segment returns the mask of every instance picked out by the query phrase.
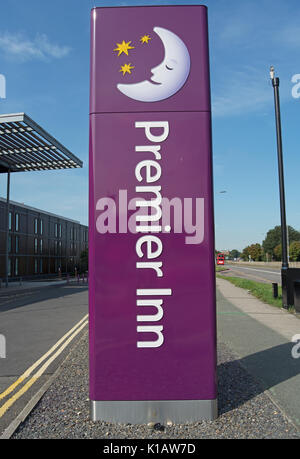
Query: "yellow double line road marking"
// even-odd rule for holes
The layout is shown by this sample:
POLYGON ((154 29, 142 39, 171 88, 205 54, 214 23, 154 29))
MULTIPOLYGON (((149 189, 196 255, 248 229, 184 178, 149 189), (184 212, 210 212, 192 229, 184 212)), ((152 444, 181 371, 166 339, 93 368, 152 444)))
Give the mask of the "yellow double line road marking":
POLYGON ((67 333, 46 353, 37 361, 30 367, 10 386, 2 393, 0 395, 0 400, 5 398, 5 397, 15 390, 15 388, 25 381, 40 364, 45 360, 59 347, 59 348, 44 364, 30 379, 21 389, 4 403, 0 408, 0 418, 4 415, 7 410, 40 378, 49 366, 62 352, 75 337, 88 323, 88 315, 87 315, 80 321, 67 333), (61 348, 59 346, 62 344, 61 348))

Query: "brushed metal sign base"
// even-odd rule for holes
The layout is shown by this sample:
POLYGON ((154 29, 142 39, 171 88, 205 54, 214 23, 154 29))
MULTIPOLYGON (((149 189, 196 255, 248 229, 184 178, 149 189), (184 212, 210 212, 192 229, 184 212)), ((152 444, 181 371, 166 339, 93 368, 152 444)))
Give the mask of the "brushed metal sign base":
POLYGON ((99 421, 120 423, 141 424, 146 424, 150 422, 154 422, 163 424, 169 421, 182 424, 187 423, 191 423, 204 420, 211 421, 215 420, 218 416, 217 400, 205 400, 201 401, 198 400, 194 401, 91 401, 90 410, 92 421, 99 421))

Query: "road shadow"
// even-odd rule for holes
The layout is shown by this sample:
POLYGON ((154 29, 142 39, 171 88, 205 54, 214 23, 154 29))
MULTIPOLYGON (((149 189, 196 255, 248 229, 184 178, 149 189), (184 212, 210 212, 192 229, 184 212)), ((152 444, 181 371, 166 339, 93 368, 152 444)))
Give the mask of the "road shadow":
POLYGON ((46 287, 39 289, 27 291, 19 291, 14 295, 9 294, 9 296, 0 298, 0 313, 8 311, 41 302, 53 299, 57 299, 62 297, 79 293, 88 290, 88 286, 86 285, 69 284, 69 285, 56 286, 46 287))
POLYGON ((245 357, 237 360, 223 362, 218 365, 218 375, 219 409, 221 415, 240 406, 267 390, 300 374, 300 359, 294 359, 291 354, 294 343, 286 343, 245 357))

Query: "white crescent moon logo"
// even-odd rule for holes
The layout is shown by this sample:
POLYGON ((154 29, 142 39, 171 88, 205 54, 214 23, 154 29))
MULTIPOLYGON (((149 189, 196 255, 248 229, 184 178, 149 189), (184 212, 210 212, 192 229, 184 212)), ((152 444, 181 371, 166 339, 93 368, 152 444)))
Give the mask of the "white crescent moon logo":
POLYGON ((161 64, 151 70, 153 75, 151 78, 151 82, 147 80, 133 84, 118 84, 117 87, 120 92, 132 99, 143 102, 157 102, 171 97, 181 89, 185 83, 190 73, 190 56, 187 48, 183 41, 174 33, 166 29, 159 27, 154 27, 154 31, 160 38, 164 44, 165 56, 161 64))

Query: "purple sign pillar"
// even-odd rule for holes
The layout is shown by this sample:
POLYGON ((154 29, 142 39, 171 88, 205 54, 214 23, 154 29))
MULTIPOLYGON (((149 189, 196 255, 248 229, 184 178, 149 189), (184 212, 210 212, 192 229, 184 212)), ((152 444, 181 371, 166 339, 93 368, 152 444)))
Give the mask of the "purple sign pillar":
POLYGON ((191 422, 203 419, 214 419, 217 415, 214 238, 212 180, 211 124, 208 48, 207 11, 205 6, 161 6, 152 7, 96 8, 92 10, 90 136, 90 225, 89 248, 90 356, 90 391, 92 419, 127 423, 164 422, 191 422))

